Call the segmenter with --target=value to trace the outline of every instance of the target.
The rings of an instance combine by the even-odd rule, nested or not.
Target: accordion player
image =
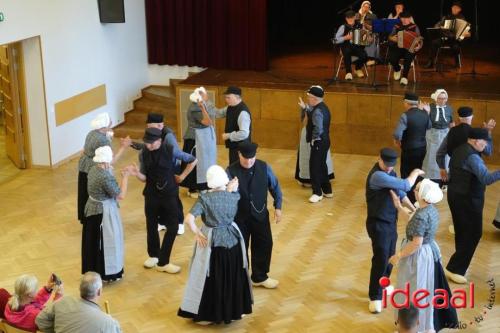
[[[462,5],[460,1],[455,1],[452,5],[450,14],[442,17],[440,21],[436,24],[434,29],[438,28],[441,30],[441,34],[432,39],[430,43],[430,51],[428,63],[423,67],[427,68],[431,68],[434,66],[438,49],[443,46],[448,46],[452,50],[455,60],[455,64],[457,68],[461,66],[460,61],[460,54],[461,42],[471,36],[470,30],[471,26],[467,21],[462,13]]]
[[[415,57],[415,53],[419,51],[423,44],[423,40],[420,34],[418,26],[412,22],[411,15],[408,11],[404,11],[399,15],[401,22],[395,25],[389,37],[389,41],[388,60],[393,69],[394,73],[393,74],[394,80],[398,81],[403,85],[407,85],[408,81],[407,77],[412,63]],[[399,62],[402,58],[404,60],[402,69]]]

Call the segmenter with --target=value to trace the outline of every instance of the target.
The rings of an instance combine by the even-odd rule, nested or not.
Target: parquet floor
[[[367,312],[367,288],[371,255],[370,242],[365,229],[365,214],[364,184],[366,175],[376,157],[348,155],[334,155],[336,179],[333,184],[334,197],[313,206],[306,202],[310,190],[298,186],[293,177],[296,155],[295,151],[262,149],[257,157],[269,162],[278,176],[284,192],[284,219],[279,225],[273,224],[274,246],[271,275],[281,281],[277,290],[254,289],[255,302],[254,313],[231,325],[200,327],[176,315],[184,290],[194,238],[187,229],[185,236],[178,237],[174,246],[172,261],[182,266],[182,272],[176,276],[145,269],[141,267],[146,255],[145,221],[143,211],[142,183],[131,179],[127,198],[121,204],[121,212],[125,229],[126,266],[124,280],[105,287],[102,302],[109,299],[112,313],[120,322],[124,332],[286,332],[394,332],[393,310],[386,310],[377,316]],[[12,290],[15,277],[26,272],[35,273],[42,282],[54,271],[64,279],[66,294],[77,295],[80,267],[81,226],[76,219],[77,160],[53,170],[26,170],[0,184],[0,286]],[[500,195],[500,182],[488,188],[484,217],[484,234],[470,269],[469,278],[475,282],[475,294],[476,308],[459,311],[460,319],[468,324],[481,314],[491,292],[485,281],[491,278],[500,283],[500,233],[491,224]],[[446,263],[453,249],[453,237],[447,231],[451,216],[444,200],[438,206],[441,213],[441,223],[437,237]],[[474,325],[462,332],[500,332],[500,307],[498,293],[492,292],[497,301],[482,323]],[[136,160],[136,153],[130,149],[116,168]],[[224,166],[227,162],[226,149],[219,147],[219,163]],[[195,201],[183,193],[182,197],[186,212]],[[405,223],[399,222],[399,233],[403,236]],[[452,284],[452,289],[460,287]]]

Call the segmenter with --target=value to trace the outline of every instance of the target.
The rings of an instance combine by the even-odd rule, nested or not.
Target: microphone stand
[[[471,72],[459,73],[456,74],[459,75],[470,75],[473,79],[477,76],[488,76],[488,74],[486,73],[480,73],[476,72],[476,65],[475,67],[476,61],[476,52],[474,52],[472,56],[472,68]],[[476,44],[479,42],[479,32],[478,11],[478,0],[475,0],[474,3],[475,28],[475,33],[474,40]]]

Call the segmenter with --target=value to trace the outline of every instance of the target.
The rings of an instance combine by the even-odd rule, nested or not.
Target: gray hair
[[[86,299],[92,299],[98,296],[98,292],[102,287],[102,282],[101,278],[99,274],[95,272],[87,272],[82,276],[80,284],[80,294],[81,298]]]

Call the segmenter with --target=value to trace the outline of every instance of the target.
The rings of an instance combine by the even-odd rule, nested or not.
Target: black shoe
[[[500,221],[494,220],[493,223],[494,226],[498,229],[500,229]]]
[[[433,68],[434,66],[434,65],[433,61],[428,61],[423,67],[423,68],[428,69]]]

